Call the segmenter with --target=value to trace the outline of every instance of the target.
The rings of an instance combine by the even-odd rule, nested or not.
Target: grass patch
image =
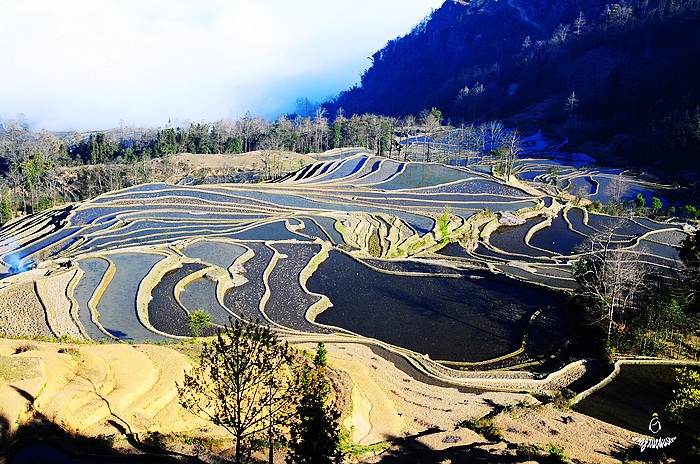
[[[541,447],[535,444],[526,443],[516,444],[517,448],[518,455],[524,458],[529,461],[536,461],[544,452]]]
[[[486,439],[493,442],[499,442],[504,440],[503,431],[496,425],[495,425],[491,417],[477,418],[479,419],[466,420],[457,425],[460,427],[468,428],[481,435]]]
[[[390,444],[384,441],[370,445],[360,445],[351,441],[348,431],[343,430],[340,434],[340,447],[341,453],[345,456],[351,456],[356,458],[369,453],[377,453],[382,452],[389,448]]]
[[[47,382],[45,382],[42,387],[38,394],[34,398],[28,405],[27,407],[27,411],[30,412],[34,411],[34,405],[43,393],[47,385]]]
[[[554,408],[560,410],[565,411],[569,411],[576,396],[576,393],[571,390],[564,388],[564,389],[557,391],[552,400],[552,404]]]
[[[516,445],[518,456],[529,461],[533,461],[541,463],[569,463],[568,457],[565,454],[565,450],[562,445],[555,443],[550,443],[544,447],[539,446],[535,444],[523,443]]]
[[[563,462],[569,461],[565,454],[565,450],[563,446],[557,443],[549,443],[546,448],[546,451],[549,452],[550,456],[554,457],[558,459]]]
[[[378,453],[388,449],[390,445],[386,442],[380,442],[375,444],[369,445],[361,445],[353,443],[348,443],[341,445],[341,451],[343,455],[348,455],[354,457],[358,457],[370,453]]]
[[[13,382],[38,377],[42,375],[41,370],[41,359],[29,357],[18,357],[0,356],[0,379],[1,379],[7,382]]]
[[[553,408],[562,411],[570,411],[573,403],[576,397],[576,393],[569,389],[563,388],[552,393],[534,394],[535,397],[544,404],[551,404]]]
[[[511,404],[504,407],[503,412],[507,413],[511,418],[517,418],[520,412],[530,410],[535,410],[539,408],[539,405],[531,403],[526,399],[513,404]]]
[[[81,354],[78,349],[70,347],[68,348],[62,348],[57,351],[60,353],[66,354],[70,355],[72,360],[76,361],[80,359],[81,358]]]

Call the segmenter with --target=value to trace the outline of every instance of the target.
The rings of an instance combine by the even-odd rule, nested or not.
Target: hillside
[[[371,113],[401,117],[435,107],[454,124],[497,118],[525,128],[550,129],[561,137],[570,139],[570,149],[592,141],[608,155],[622,155],[629,161],[651,164],[667,151],[674,151],[673,169],[683,160],[694,163],[692,155],[699,148],[698,117],[700,91],[694,83],[700,67],[700,61],[689,59],[700,53],[700,2],[689,0],[678,2],[654,2],[634,0],[619,5],[589,0],[568,0],[553,3],[540,0],[448,0],[406,36],[394,39],[372,56],[372,65],[362,76],[361,85],[347,90],[325,105],[331,115],[343,108],[345,115]]]
[[[0,460],[6,458],[23,463],[37,446],[28,445],[33,434],[41,434],[45,446],[57,446],[68,455],[89,453],[95,459],[126,461],[128,455],[135,462],[221,462],[220,456],[230,456],[231,442],[225,431],[194,416],[178,405],[176,387],[198,351],[197,344],[170,346],[111,344],[64,344],[29,341],[0,340],[0,431]],[[377,456],[367,455],[362,462],[408,462],[420,455],[422,462],[444,462],[443,458],[463,459],[467,455],[471,462],[493,462],[498,459],[521,460],[533,455],[545,458],[549,437],[541,432],[540,423],[560,435],[569,455],[585,461],[616,462],[615,451],[628,443],[631,432],[575,412],[568,412],[577,419],[574,424],[566,425],[560,420],[561,412],[549,406],[535,406],[538,402],[530,395],[514,393],[465,393],[445,385],[430,385],[403,372],[365,347],[330,344],[331,363],[338,372],[336,386],[344,404],[343,420],[357,442],[367,445],[379,443]],[[506,443],[489,443],[468,428],[454,429],[454,423],[469,417],[485,415],[493,409],[518,402],[532,406],[497,415],[496,422],[510,430]],[[526,437],[535,446],[518,448]],[[434,414],[448,405],[452,408],[449,413]],[[54,460],[67,456],[55,450]],[[199,460],[186,461],[188,455],[198,455]],[[262,462],[263,453],[258,453],[254,462]],[[282,463],[283,453],[279,453],[275,460]],[[599,452],[592,454],[593,442]],[[171,451],[164,455],[163,445]]]

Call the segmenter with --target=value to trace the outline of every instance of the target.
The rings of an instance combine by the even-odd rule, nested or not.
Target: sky
[[[247,112],[273,119],[278,115],[294,111],[297,97],[320,102],[360,82],[361,73],[371,65],[369,57],[392,39],[406,34],[444,0],[0,0],[0,120],[24,114],[32,130],[101,130],[126,125],[156,127],[183,122],[213,122],[220,119],[242,117]]]

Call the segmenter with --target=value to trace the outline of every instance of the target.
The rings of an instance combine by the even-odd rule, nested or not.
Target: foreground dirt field
[[[229,441],[225,432],[193,416],[179,406],[175,384],[191,366],[193,349],[185,347],[174,348],[152,345],[72,345],[19,340],[0,340],[0,415],[10,434],[40,414],[70,433],[93,437],[134,434],[142,437],[154,432],[165,434],[184,434],[222,443],[223,450]],[[340,395],[351,399],[344,411],[343,424],[357,444],[368,445],[386,442],[360,458],[364,462],[378,462],[391,456],[425,452],[451,453],[470,447],[488,455],[514,452],[504,444],[491,444],[469,429],[455,427],[460,421],[484,416],[499,406],[537,403],[530,395],[497,392],[465,393],[450,387],[425,383],[403,371],[365,346],[356,344],[327,344],[331,366],[347,378],[352,386]],[[631,433],[574,412],[565,412],[575,419],[566,425],[562,419],[562,412],[546,407],[537,408],[525,407],[497,415],[493,421],[505,432],[505,438],[512,443],[532,443],[545,447],[554,441],[565,448],[567,456],[586,462],[619,462],[609,454],[629,446]],[[125,440],[116,440],[117,446],[128,447]]]

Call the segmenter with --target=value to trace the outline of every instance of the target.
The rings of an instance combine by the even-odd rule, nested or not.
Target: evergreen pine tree
[[[330,381],[326,378],[323,367],[306,366],[301,373],[300,383],[302,390],[301,397],[297,406],[297,420],[290,428],[289,452],[286,459],[287,464],[327,464],[338,463],[342,461],[342,456],[340,450],[339,425],[338,421],[340,414],[333,404],[327,404],[330,388]]]
[[[313,362],[315,367],[320,368],[327,366],[327,351],[324,342],[318,342],[316,355]]]

